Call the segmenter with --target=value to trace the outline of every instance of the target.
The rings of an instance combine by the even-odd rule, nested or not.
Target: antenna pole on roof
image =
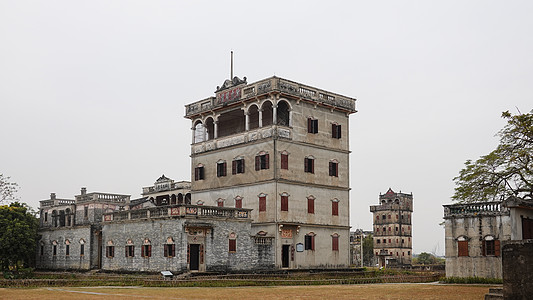
[[[233,51],[231,51],[231,69],[230,76],[230,80],[233,80]]]

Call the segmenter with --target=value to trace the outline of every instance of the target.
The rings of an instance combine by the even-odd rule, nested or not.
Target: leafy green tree
[[[0,205],[0,266],[3,272],[10,269],[18,270],[21,267],[27,267],[33,264],[37,239],[38,221],[33,211],[27,206],[18,202],[14,202],[9,205]]]
[[[2,174],[0,174],[0,203],[3,203],[7,201],[12,201],[16,199],[15,196],[16,191],[17,193],[18,185],[15,183],[10,182],[10,177],[5,176]]]
[[[426,252],[422,252],[416,257],[416,261],[413,263],[420,264],[434,264],[438,261],[437,260],[435,256],[431,254]]]
[[[372,266],[373,264],[374,259],[373,242],[373,236],[374,235],[370,234],[363,238],[363,265],[366,266]]]
[[[515,196],[524,199],[533,200],[533,110],[528,113],[513,115],[507,111],[502,113],[502,118],[507,119],[507,125],[497,134],[500,138],[500,143],[495,150],[475,161],[468,160],[458,176],[454,178],[456,186],[452,200],[467,203],[472,202],[493,201]]]

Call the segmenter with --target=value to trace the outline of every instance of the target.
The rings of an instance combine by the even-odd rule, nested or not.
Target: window
[[[114,246],[106,246],[106,257],[109,258],[113,258],[114,256]]]
[[[238,196],[236,197],[235,198],[235,208],[242,208],[242,197]]]
[[[315,235],[314,233],[310,233],[306,235],[305,234],[305,238],[304,243],[305,241],[304,249],[307,250],[315,250]]]
[[[88,217],[88,206],[84,206],[84,219],[87,219]]]
[[[259,212],[265,212],[266,210],[266,195],[259,195]]]
[[[84,254],[84,244],[81,244],[80,247],[80,256],[83,256]]]
[[[68,256],[69,256],[70,248],[69,250],[70,245],[68,244],[66,244],[65,251],[65,255]]]
[[[220,207],[224,207],[224,199],[219,198],[217,201],[217,206]]]
[[[380,244],[381,240],[379,239],[377,239],[377,244]]]
[[[333,236],[332,234],[332,251],[338,251],[339,249],[339,238],[338,234],[334,234]]]
[[[236,251],[236,234],[233,232],[229,234],[229,238],[228,251],[231,253],[235,253]]]
[[[314,173],[314,157],[310,156],[311,157],[306,157],[304,160],[304,172],[310,173]]]
[[[134,257],[134,247],[136,246],[132,245],[128,245],[126,246],[125,247],[125,257]]]
[[[196,181],[200,180],[204,180],[205,178],[205,173],[204,166],[202,165],[200,165],[195,168],[195,179]]]
[[[333,199],[332,202],[332,215],[334,216],[338,216],[338,206],[339,200],[335,199]]]
[[[308,118],[308,133],[312,133],[314,134],[318,133],[318,120],[316,119]]]
[[[267,154],[262,152],[260,153],[255,158],[255,168],[256,172],[258,170],[269,169],[269,154]]]
[[[333,176],[338,177],[338,162],[334,160],[329,162],[329,176]]]
[[[458,255],[459,257],[464,256],[469,256],[468,241],[464,236],[458,238]]]
[[[307,212],[310,214],[314,214],[314,202],[315,198],[312,196],[311,196],[307,198]]]
[[[42,245],[40,245],[40,254],[41,256],[44,255],[44,246]]]
[[[53,256],[56,256],[57,252],[57,245],[53,245]]]
[[[335,138],[340,139],[341,137],[341,125],[340,125],[333,123],[332,126],[332,138]]]
[[[288,153],[281,153],[281,169],[289,170],[287,169],[289,169],[288,164],[288,155],[289,157]]]
[[[245,163],[244,158],[241,158],[233,160],[232,165],[232,173],[233,175],[237,174],[241,174],[245,172]]]
[[[289,195],[287,193],[283,193],[282,195],[281,193],[281,211],[288,211],[288,199]]]
[[[487,236],[483,242],[482,247],[484,257],[485,256],[499,256],[500,254],[500,241],[495,239],[491,236]]]
[[[45,212],[44,215],[44,222],[47,222],[48,220],[48,212]]]
[[[152,246],[148,244],[146,244],[141,247],[141,256],[144,257],[151,257],[151,248]]]
[[[175,257],[175,244],[164,244],[164,257]]]
[[[221,162],[218,162],[217,165],[217,177],[222,177],[227,175],[227,165],[225,161]]]

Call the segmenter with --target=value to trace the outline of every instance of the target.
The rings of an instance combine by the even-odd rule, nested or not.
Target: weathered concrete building
[[[217,88],[215,96],[187,105],[186,117],[192,120],[191,171],[192,182],[175,182],[163,175],[152,186],[143,188],[143,198],[133,200],[127,195],[82,192],[75,200],[41,200],[42,237],[37,255],[38,267],[66,269],[102,268],[106,270],[157,271],[168,269],[172,271],[226,271],[283,268],[336,268],[349,266],[349,114],[356,112],[354,99],[276,77],[250,84],[236,77]]]
[[[346,267],[349,263],[349,114],[356,112],[354,99],[277,77],[269,78],[250,84],[236,77],[216,89],[215,96],[186,105],[186,117],[192,121],[193,139],[191,153],[192,203],[251,208],[253,236],[264,235],[274,239],[276,268],[329,268]]]
[[[374,250],[375,257],[378,257],[379,267],[385,267],[388,265],[395,266],[411,265],[412,257],[412,220],[411,215],[413,211],[413,194],[397,193],[390,189],[384,194],[379,196],[379,205],[370,206],[370,210],[373,214]]]
[[[533,202],[512,197],[503,201],[485,202],[462,204],[444,205],[445,237],[446,277],[471,277],[502,278],[502,269],[501,246],[507,241],[513,241],[533,238]]]

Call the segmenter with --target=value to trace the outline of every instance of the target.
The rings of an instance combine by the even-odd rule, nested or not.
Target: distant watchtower
[[[412,255],[412,230],[411,215],[413,211],[413,194],[397,193],[390,188],[385,194],[379,196],[379,205],[370,206],[370,210],[373,214],[374,246],[374,253],[379,259],[379,263],[380,267],[391,266],[411,265]]]

